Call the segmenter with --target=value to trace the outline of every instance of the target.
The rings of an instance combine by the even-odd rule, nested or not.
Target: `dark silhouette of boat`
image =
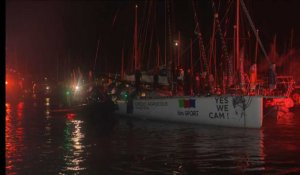
[[[86,95],[85,100],[81,103],[80,104],[76,103],[63,104],[60,108],[60,106],[54,106],[50,111],[53,113],[79,113],[90,118],[101,117],[105,117],[111,115],[115,110],[115,105],[111,98],[103,90],[102,92],[102,88],[98,86],[94,86],[90,92]]]

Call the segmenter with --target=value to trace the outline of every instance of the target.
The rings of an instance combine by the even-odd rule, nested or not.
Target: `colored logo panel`
[[[180,108],[195,108],[195,99],[182,99],[178,100],[179,109]]]

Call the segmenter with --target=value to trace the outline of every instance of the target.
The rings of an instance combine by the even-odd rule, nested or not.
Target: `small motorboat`
[[[113,113],[114,112],[116,108],[114,103],[111,98],[103,89],[103,88],[96,86],[95,86],[91,88],[91,89],[86,95],[85,100],[84,100],[80,103],[76,102],[72,102],[68,104],[62,105],[59,107],[53,107],[50,111],[50,112],[55,113],[68,113],[72,112],[73,113],[80,113],[85,115],[86,116],[94,116],[92,117],[99,116],[106,116]],[[69,105],[72,104],[74,105]]]

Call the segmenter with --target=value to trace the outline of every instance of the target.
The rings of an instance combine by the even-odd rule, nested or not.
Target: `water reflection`
[[[6,108],[6,116],[5,139],[6,153],[5,151],[6,159],[6,169],[8,174],[15,174],[18,168],[22,168],[17,166],[23,163],[23,153],[26,149],[26,145],[24,145],[24,129],[22,125],[23,119],[23,111],[24,103],[20,102],[15,105],[8,103],[5,104]],[[18,113],[16,114],[16,116],[14,112]],[[14,110],[12,109],[15,108]]]
[[[246,172],[260,172],[264,170],[265,158],[263,140],[263,131],[257,130],[234,128],[222,128],[202,126],[195,126],[165,123],[161,124],[156,122],[139,121],[134,123],[134,127],[131,129],[117,132],[123,132],[122,137],[116,145],[120,149],[118,161],[112,169],[117,172],[129,173],[138,172],[165,174],[185,174],[214,173],[219,174],[227,173],[242,174]]]
[[[285,113],[285,115],[281,115],[277,117],[277,123],[278,125],[282,125],[286,127],[292,127],[296,125],[295,118],[295,114],[291,112],[287,112],[289,113]]]
[[[66,174],[64,173],[71,174],[81,174],[82,171],[85,170],[83,163],[85,159],[84,155],[85,147],[82,142],[85,136],[81,131],[81,129],[83,121],[79,120],[76,120],[72,118],[68,118],[66,121],[66,126],[64,130],[64,152],[65,150],[64,160],[65,164],[60,174]]]
[[[50,106],[50,98],[45,98],[45,106]]]
[[[293,113],[288,113],[277,118],[271,118],[265,121],[265,127],[263,128],[264,136],[264,151],[266,155],[266,172],[274,173],[275,172],[282,174],[286,174],[291,173],[300,172],[300,157],[298,156],[300,152],[300,123],[299,112],[297,116]]]
[[[47,137],[47,141],[46,142],[48,147],[52,146],[50,145],[52,142],[51,132],[52,128],[51,118],[50,111],[50,98],[45,98],[45,104],[44,102],[45,107],[44,116],[45,114],[46,123],[44,129],[44,133],[46,134],[43,134]]]
[[[44,107],[45,105],[45,115],[48,120],[50,117],[50,109],[51,103],[50,102],[50,98],[45,98]]]
[[[277,174],[286,174],[300,171],[300,154],[300,123],[299,112],[294,115],[287,115],[280,118],[267,118],[261,130],[252,129],[230,128],[151,121],[121,119],[110,128],[106,120],[96,119],[91,122],[86,115],[50,113],[51,99],[41,99],[37,102],[38,108],[31,108],[35,105],[31,102],[6,103],[6,123],[5,127],[6,155],[6,168],[7,174]]]

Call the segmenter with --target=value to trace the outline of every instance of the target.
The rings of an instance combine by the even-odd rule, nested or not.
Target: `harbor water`
[[[262,129],[248,129],[186,124],[128,119],[117,116],[109,116],[112,120],[102,120],[100,115],[99,119],[93,120],[83,114],[69,113],[52,113],[50,109],[52,99],[46,99],[39,101],[30,100],[24,101],[6,102],[5,135],[5,155],[6,161],[5,169],[7,175],[18,174],[106,174],[127,175],[138,174],[261,174],[300,174],[300,110],[295,110],[277,118],[271,115],[265,116]]]

